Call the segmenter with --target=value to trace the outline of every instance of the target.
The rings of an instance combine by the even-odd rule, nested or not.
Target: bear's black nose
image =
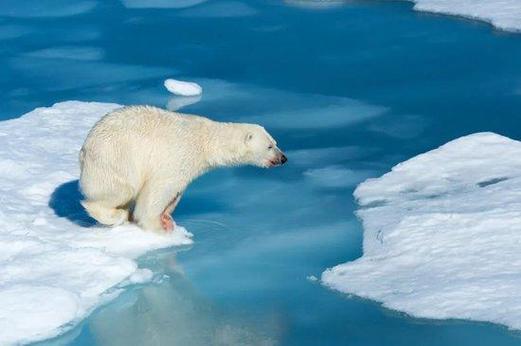
[[[281,164],[284,164],[287,160],[287,158],[283,153],[280,160],[281,162]]]

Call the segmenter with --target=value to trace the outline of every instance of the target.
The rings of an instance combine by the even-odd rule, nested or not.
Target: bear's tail
[[[128,222],[129,218],[129,211],[124,209],[114,208],[109,208],[105,206],[98,202],[92,201],[81,201],[82,206],[84,207],[90,216],[100,223],[104,225],[111,226],[116,226]]]

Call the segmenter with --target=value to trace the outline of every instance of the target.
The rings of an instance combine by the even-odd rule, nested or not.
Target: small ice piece
[[[197,96],[202,94],[202,90],[201,86],[196,83],[183,81],[172,79],[165,79],[164,84],[165,88],[170,92],[175,95],[184,96]]]
[[[321,280],[326,286],[343,292],[382,302],[385,307],[405,312],[416,317],[439,319],[457,318],[498,323],[514,329],[521,329],[521,301],[519,297],[521,276],[521,142],[492,133],[478,133],[454,140],[441,147],[398,164],[388,173],[376,179],[369,179],[358,186],[354,193],[360,208],[357,213],[364,226],[363,256],[357,260],[339,265],[323,272]]]
[[[307,280],[313,282],[319,281],[318,280],[318,278],[314,275],[310,275],[306,277]]]

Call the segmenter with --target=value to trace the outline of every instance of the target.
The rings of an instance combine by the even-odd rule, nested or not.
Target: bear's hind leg
[[[171,214],[176,207],[179,202],[181,197],[181,193],[178,193],[174,199],[169,203],[161,215],[161,220],[162,228],[166,231],[173,231],[176,225],[174,220],[173,219]]]
[[[129,221],[129,204],[133,197],[132,189],[128,186],[124,184],[112,184],[110,191],[104,191],[103,194],[85,194],[86,200],[82,201],[81,203],[91,217],[100,223],[109,226],[115,226],[120,225]]]
[[[85,201],[80,202],[87,211],[90,216],[100,223],[104,225],[111,226],[116,226],[125,223],[129,220],[129,211],[126,209],[116,208],[108,206],[106,202],[102,201]]]
[[[163,181],[161,182],[150,180],[139,193],[136,202],[134,213],[134,217],[138,224],[145,230],[160,231],[169,231],[173,230],[173,221],[170,215],[177,203],[176,202],[180,189],[175,187],[171,182]],[[176,196],[173,200],[172,196]]]

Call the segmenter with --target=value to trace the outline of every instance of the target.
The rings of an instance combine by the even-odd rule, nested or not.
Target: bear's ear
[[[251,133],[247,133],[245,137],[245,142],[247,142],[251,141],[253,137],[253,133],[249,132]]]

